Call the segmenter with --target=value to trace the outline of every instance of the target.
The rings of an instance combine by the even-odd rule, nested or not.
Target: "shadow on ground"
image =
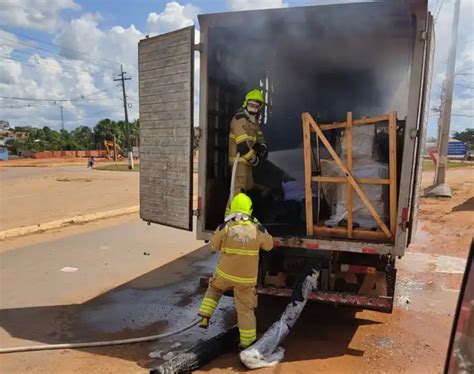
[[[12,337],[45,344],[67,343],[121,339],[153,335],[175,330],[193,321],[204,290],[199,287],[199,277],[211,274],[218,256],[210,253],[207,247],[202,247],[194,252],[150,272],[82,304],[9,309],[0,310],[1,325]],[[359,326],[378,323],[369,320],[356,318],[354,310],[312,303],[307,305],[300,319],[285,343],[286,350],[285,361],[294,361],[351,355],[361,356],[365,352],[348,348]],[[224,297],[219,305],[211,327],[205,331],[195,328],[176,336],[153,342],[122,346],[81,349],[90,353],[134,361],[140,366],[146,368],[158,365],[161,361],[148,358],[149,351],[160,351],[181,350],[191,347],[200,339],[206,339],[232,326],[236,321],[232,298]],[[263,331],[276,320],[287,304],[285,299],[267,297],[259,299],[259,330]],[[238,371],[243,370],[236,353],[222,356],[203,369],[220,368],[233,368]],[[177,342],[180,347],[172,348]]]
[[[461,211],[474,211],[474,197],[471,197],[462,203],[452,208],[452,212]]]

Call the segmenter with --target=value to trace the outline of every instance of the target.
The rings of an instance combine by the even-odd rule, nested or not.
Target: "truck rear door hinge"
[[[194,209],[193,212],[193,216],[199,217],[200,215],[200,209]]]
[[[198,44],[194,44],[193,48],[195,52],[196,51],[202,52],[203,47],[202,43],[197,43]]]
[[[419,137],[420,133],[420,130],[416,129],[412,129],[410,132],[410,137],[411,139],[415,139],[415,138]]]
[[[421,31],[421,35],[420,36],[421,40],[426,40],[427,38],[427,32],[425,31]]]
[[[411,229],[411,222],[409,221],[402,221],[401,224],[401,229],[402,231],[406,231],[407,229]]]

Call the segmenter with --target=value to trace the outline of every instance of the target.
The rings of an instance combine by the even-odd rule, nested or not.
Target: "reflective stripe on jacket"
[[[233,118],[230,125],[229,140],[229,164],[232,165],[238,152],[240,155],[239,163],[250,164],[256,156],[254,149],[253,149],[256,143],[264,143],[263,134],[258,123],[254,123],[250,121],[243,110],[244,109],[240,109]]]
[[[258,267],[259,258],[258,253],[260,249],[267,251],[273,249],[273,241],[272,237],[262,225],[249,220],[242,220],[238,221],[230,221],[224,224],[220,225],[212,237],[210,242],[212,249],[221,251],[220,259],[216,268],[216,275],[237,284],[255,285],[257,281]]]

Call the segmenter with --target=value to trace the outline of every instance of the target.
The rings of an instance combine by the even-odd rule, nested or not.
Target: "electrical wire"
[[[96,99],[97,98],[91,99],[90,98],[90,97],[101,93],[107,92],[111,92],[111,90],[109,89],[103,89],[87,95],[81,95],[81,96],[69,99],[46,98],[30,98],[11,96],[0,96],[1,99],[17,100],[22,101],[49,101],[54,102],[52,101],[61,102],[66,102],[84,100],[90,99],[92,101]]]
[[[62,67],[53,66],[43,62],[42,63],[34,61],[24,60],[18,59],[18,57],[5,55],[0,55],[0,60],[6,60],[15,61],[20,63],[25,66],[32,67],[37,69],[39,68],[43,68],[47,70],[53,70],[59,72],[65,72],[73,74],[85,74],[89,76],[96,77],[101,77],[105,74],[97,73],[93,73],[85,71],[77,71],[69,69]]]
[[[110,112],[110,109],[105,109],[91,114],[83,117],[80,117],[75,120],[68,121],[71,122],[77,122],[82,120],[91,118],[103,113],[108,112]]]
[[[0,354],[21,352],[40,351],[48,350],[67,349],[110,346],[138,343],[161,339],[179,334],[193,327],[199,323],[199,319],[198,319],[183,327],[171,332],[161,334],[142,337],[107,341],[106,341],[75,343],[51,344],[27,346],[8,348],[0,348]]]
[[[59,70],[74,73],[79,73],[81,74],[86,73],[90,75],[103,75],[98,71],[106,72],[114,74],[114,69],[100,69],[95,66],[76,64],[71,63],[71,61],[66,59],[58,59],[52,56],[42,56],[36,53],[30,53],[22,51],[16,50],[12,50],[9,55],[5,53],[1,56],[7,58],[20,62],[27,62],[31,64],[37,64],[44,67],[50,67],[55,70]],[[78,69],[84,70],[79,72]],[[21,55],[16,55],[17,52]],[[41,60],[37,61],[39,57]],[[50,60],[54,58],[54,61]],[[60,66],[56,65],[59,64]]]
[[[45,52],[63,57],[70,59],[72,59],[62,53],[54,51],[38,46],[18,40],[11,39],[0,35],[0,38],[5,40],[11,43],[13,43],[25,46]],[[100,64],[98,63],[90,60],[84,59],[78,59],[78,60],[92,64],[99,66],[109,68],[110,70],[110,65]]]
[[[437,10],[435,14],[434,19],[436,21],[442,9],[444,4],[444,0],[441,0],[439,4],[438,10]]]
[[[4,53],[0,55],[5,59],[8,59],[24,63],[22,62],[35,66],[39,66],[50,69],[59,71],[70,72],[76,74],[88,74],[94,76],[101,76],[104,74],[87,70],[89,67],[82,65],[68,64],[68,61],[60,60],[54,60],[61,65],[59,67],[51,61],[48,57],[35,55],[42,59],[39,61],[31,59],[36,56],[33,54],[29,55],[29,57],[25,56],[18,56]],[[103,72],[109,72],[114,73],[114,70],[110,69],[104,69]],[[79,71],[76,69],[82,69],[85,71]]]
[[[18,37],[27,39],[55,47],[66,51],[70,51],[77,54],[86,56],[89,59],[98,61],[101,60],[108,63],[117,64],[118,66],[118,63],[101,57],[97,57],[89,55],[87,53],[74,49],[67,47],[59,46],[53,43],[42,40],[35,38],[16,32],[8,31],[9,33],[14,35]]]

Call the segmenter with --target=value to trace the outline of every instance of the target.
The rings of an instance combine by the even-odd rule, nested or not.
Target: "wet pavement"
[[[203,243],[195,240],[193,234],[154,225],[148,226],[136,218],[113,226],[57,238],[52,237],[38,244],[23,245],[0,254],[1,278],[0,342],[3,347],[36,344],[130,338],[173,331],[193,321],[204,290],[199,287],[199,277],[210,274],[217,258]],[[471,220],[465,204],[469,197],[458,195],[449,202],[437,200],[424,202],[420,207],[421,220],[415,240],[402,260],[397,261],[398,270],[394,311],[390,314],[308,303],[300,319],[284,343],[286,351],[284,361],[274,369],[261,369],[254,373],[313,373],[318,372],[341,373],[442,373],[454,312],[468,248],[466,234],[472,231]],[[163,361],[162,357],[190,347],[198,341],[214,335],[233,325],[236,320],[232,299],[224,296],[208,331],[192,328],[184,333],[154,342],[124,346],[0,355],[0,366],[5,373],[90,373],[141,373]],[[260,298],[258,312],[259,330],[264,331],[278,316],[285,306],[285,299]],[[245,371],[234,351],[218,358],[197,372],[204,373],[233,373]],[[77,272],[67,273],[59,271],[65,266],[78,268]]]
[[[318,370],[339,372],[338,365],[349,367],[360,360],[361,368],[370,367],[372,360],[377,359],[380,365],[390,370],[390,359],[409,353],[417,339],[407,345],[406,329],[412,334],[416,329],[412,325],[433,324],[432,315],[436,315],[444,321],[445,334],[449,329],[449,321],[456,305],[457,290],[435,281],[440,274],[460,276],[466,261],[459,258],[416,253],[408,253],[399,263],[399,275],[397,285],[395,310],[393,315],[365,311],[357,313],[354,309],[341,308],[313,303],[309,304],[285,344],[287,350],[281,372],[312,372],[315,364]],[[210,275],[218,256],[210,252],[206,246],[181,258],[153,270],[101,295],[79,304],[42,306],[2,309],[0,315],[2,328],[6,334],[2,334],[2,346],[16,345],[5,335],[13,337],[15,341],[26,341],[51,344],[55,343],[120,339],[157,334],[173,331],[193,321],[204,290],[199,285],[199,277]],[[209,329],[204,331],[195,327],[181,334],[155,342],[131,346],[81,350],[93,354],[97,362],[101,362],[101,358],[127,360],[141,372],[162,362],[162,356],[169,357],[192,346],[199,340],[211,337],[235,324],[236,318],[232,298],[223,297]],[[283,299],[261,298],[258,313],[260,330],[264,330],[276,319],[285,306]],[[242,371],[235,352],[219,358],[203,370],[217,373]],[[16,354],[0,357],[1,362],[7,363],[6,367],[11,368],[9,358],[23,356],[28,354]],[[430,282],[417,279],[419,275],[430,277]],[[421,331],[429,338],[428,330],[425,326]],[[408,366],[416,364],[414,359],[407,361]],[[110,249],[110,245],[102,244],[99,248]],[[111,250],[118,251],[121,247],[113,246]],[[337,357],[339,363],[335,367],[333,362]],[[431,342],[424,348],[428,353]],[[438,357],[437,366],[443,361]],[[302,371],[292,371],[298,367]],[[271,372],[266,369],[258,372]]]

